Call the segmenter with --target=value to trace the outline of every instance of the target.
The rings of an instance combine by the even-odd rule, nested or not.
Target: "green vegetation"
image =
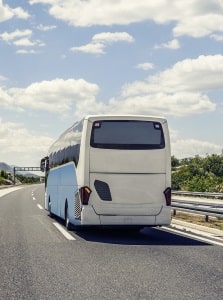
[[[223,151],[221,155],[213,154],[202,158],[198,155],[193,158],[188,158],[180,160],[173,156],[172,156],[171,160],[172,168],[172,190],[181,190],[199,192],[212,192],[223,193]]]
[[[3,170],[0,170],[0,185],[3,184],[9,184],[11,179],[11,175]]]
[[[31,176],[24,176],[20,174],[16,174],[16,182],[18,182],[24,184],[29,184],[38,183],[40,182],[40,178],[39,177]],[[0,170],[0,185],[8,185],[13,184],[13,179],[11,174],[7,172],[3,171],[5,170]]]
[[[17,174],[16,176],[17,180],[18,180],[23,184],[29,184],[38,183],[40,182],[40,178],[38,177],[31,176],[31,177],[24,176],[20,174]]]

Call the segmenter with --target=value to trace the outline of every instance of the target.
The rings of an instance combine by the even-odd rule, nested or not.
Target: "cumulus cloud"
[[[85,45],[72,47],[70,50],[74,52],[81,52],[95,54],[105,54],[105,48],[109,45],[118,42],[132,42],[135,40],[132,36],[125,32],[113,32],[115,33],[109,32],[103,32],[93,36],[92,39],[90,43]]]
[[[16,157],[16,164],[23,166],[27,163],[28,165],[39,166],[39,162],[42,157],[46,154],[49,147],[52,144],[53,140],[52,138],[46,135],[42,134],[41,135],[37,133],[29,131],[25,128],[24,128],[22,124],[18,123],[10,122],[5,122],[0,119],[0,141],[1,155],[1,159],[6,162],[10,162],[10,164],[13,164],[12,157]]]
[[[210,35],[210,38],[215,40],[218,41],[223,42],[223,35],[221,34],[214,34]]]
[[[5,32],[1,34],[0,33],[0,37],[3,41],[7,42],[10,42],[18,39],[25,38],[30,38],[32,34],[32,31],[28,29],[24,30],[18,30],[18,29],[14,31],[9,33],[10,32]]]
[[[10,32],[5,32],[1,34],[0,35],[0,39],[1,39],[7,43],[10,44],[12,44],[17,47],[35,47],[35,46],[39,47],[46,46],[44,45],[46,44],[39,40],[31,40],[32,32],[32,31],[28,29],[24,30],[18,30],[18,29],[14,31],[9,33]],[[15,52],[18,53],[24,53],[22,54],[29,53],[37,53],[37,51],[33,50],[29,50],[29,51],[21,49]]]
[[[123,41],[126,42],[134,42],[134,38],[129,34],[126,32],[101,32],[103,33],[96,34],[93,36],[92,41],[100,42],[105,43],[111,43]]]
[[[148,70],[150,70],[154,68],[154,64],[149,62],[145,62],[145,63],[138,64],[136,67],[136,68],[147,71]]]
[[[190,18],[186,18],[177,24],[173,31],[175,37],[179,36],[186,35],[196,38],[202,37],[210,35],[214,32],[223,31],[223,22],[222,7],[221,9],[221,14],[218,14],[208,13],[205,15],[201,15],[193,16],[189,19]]]
[[[118,111],[120,113],[127,113],[131,114],[135,113],[139,114],[158,115],[171,116],[169,115],[182,117],[187,115],[200,114],[211,111],[215,110],[216,104],[212,103],[208,96],[197,93],[179,93],[169,94],[163,93],[143,94],[143,90],[141,95],[137,95],[120,99],[111,99],[109,103],[109,110],[114,113]]]
[[[129,110],[133,104],[134,109],[141,107],[145,112],[151,111],[154,112],[162,112],[166,115],[175,115],[180,116],[207,112],[216,110],[216,104],[211,100],[207,94],[208,92],[223,89],[222,79],[223,73],[223,55],[211,55],[209,56],[200,56],[195,59],[186,59],[177,63],[170,68],[162,72],[150,77],[143,81],[136,81],[132,83],[124,85],[122,89],[121,99],[111,100],[111,104],[116,107],[120,104],[121,108],[127,107]]]
[[[8,78],[2,75],[0,75],[0,81],[4,81],[8,80]]]
[[[37,26],[37,29],[41,31],[50,31],[57,28],[57,26],[55,25],[47,25],[49,26],[41,24]]]
[[[28,19],[30,17],[29,13],[24,10],[20,7],[12,8],[7,5],[4,5],[2,2],[2,0],[0,0],[0,22],[3,22],[8,20],[14,17],[16,17],[22,19]]]
[[[205,141],[193,139],[184,139],[182,138],[177,130],[171,130],[170,128],[170,138],[171,142],[172,154],[173,155],[180,159],[181,158],[193,157],[196,155],[205,156],[208,154],[218,153],[220,154],[222,150],[222,146],[220,145]]]
[[[30,5],[40,3],[48,6],[49,14],[58,19],[60,19],[74,26],[79,26],[84,27],[97,25],[108,26],[120,24],[121,25],[152,20],[157,23],[162,24],[173,22],[173,33],[175,37],[186,35],[197,37],[207,36],[215,32],[223,31],[223,6],[221,1],[217,0],[211,0],[207,1],[201,0],[191,0],[187,1],[181,0],[154,0],[148,1],[142,0],[134,1],[124,0],[120,1],[108,0],[93,0],[89,1],[71,0],[29,0]]]
[[[166,43],[163,43],[159,45],[155,45],[155,47],[153,48],[158,49],[165,48],[175,50],[180,48],[180,44],[178,40],[176,39],[174,39]]]
[[[63,115],[69,114],[71,110],[77,114],[84,114],[93,108],[96,112],[97,106],[102,106],[102,104],[96,102],[96,96],[99,91],[99,88],[96,84],[90,83],[82,79],[68,79],[66,80],[58,78],[53,80],[33,83],[25,88],[11,88],[7,90],[0,89],[0,104],[5,107],[12,109],[23,110],[27,109],[42,110]]]
[[[122,87],[120,97],[110,99],[106,104],[96,100],[100,88],[96,84],[88,82],[83,79],[69,79],[65,80],[60,78],[49,81],[36,82],[25,88],[20,88],[0,89],[0,104],[11,109],[22,109],[31,108],[37,110],[43,110],[66,115],[75,110],[76,115],[84,115],[87,113],[118,113],[161,114],[165,116],[178,116],[180,117],[195,114],[200,114],[216,110],[216,105],[212,99],[208,96],[208,92],[223,89],[222,79],[223,75],[223,55],[215,55],[213,56],[200,56],[195,59],[188,59],[178,62],[170,68],[147,78],[143,81],[138,81],[127,84]]]
[[[105,50],[105,45],[101,43],[90,43],[82,46],[74,47],[70,48],[71,51],[76,52],[80,52],[94,54],[105,54],[104,48]]]
[[[24,49],[19,49],[21,50],[17,50],[16,53],[19,54],[36,54],[39,52],[32,49],[31,50],[29,49],[30,50]]]
[[[13,44],[16,46],[21,46],[30,47],[35,45],[35,43],[31,41],[27,38],[23,38],[23,39],[16,40]]]

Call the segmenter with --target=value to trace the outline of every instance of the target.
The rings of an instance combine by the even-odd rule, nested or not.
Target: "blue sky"
[[[123,0],[12,0],[0,1],[0,161],[19,166],[38,166],[41,158],[46,155],[48,148],[61,133],[76,121],[88,114],[112,113],[143,114],[167,117],[170,130],[172,154],[179,158],[216,153],[220,154],[223,148],[222,120],[223,114],[223,0],[139,0],[135,1]]]

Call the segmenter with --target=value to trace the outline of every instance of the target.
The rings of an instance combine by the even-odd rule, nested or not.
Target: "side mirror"
[[[40,168],[42,172],[50,170],[49,169],[49,157],[48,156],[43,158],[42,157],[40,164]]]

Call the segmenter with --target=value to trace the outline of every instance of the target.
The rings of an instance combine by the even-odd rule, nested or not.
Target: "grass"
[[[177,212],[175,216],[174,216],[172,212],[172,219],[180,220],[183,221],[195,224],[204,226],[221,230],[223,230],[223,218],[220,219],[220,218],[209,217],[209,219],[207,223],[205,220],[205,216],[198,215],[186,213],[184,212]]]

